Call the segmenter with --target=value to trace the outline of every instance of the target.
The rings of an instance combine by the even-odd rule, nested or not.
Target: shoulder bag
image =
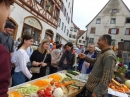
[[[40,73],[41,64],[40,67],[31,67],[30,70],[32,73]],[[42,62],[44,62],[46,58],[47,54],[45,54],[45,56]]]

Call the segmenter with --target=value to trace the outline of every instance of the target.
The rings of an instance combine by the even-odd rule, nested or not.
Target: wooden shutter
[[[119,34],[119,29],[117,27],[116,31],[116,34]]]
[[[129,36],[130,34],[130,27],[129,29]]]
[[[91,34],[95,34],[95,30],[96,28],[95,27],[91,27],[91,31],[90,32]]]
[[[111,29],[109,28],[108,34],[111,34]]]

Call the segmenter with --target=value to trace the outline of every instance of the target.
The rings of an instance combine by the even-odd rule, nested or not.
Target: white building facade
[[[34,45],[38,45],[42,39],[49,37],[50,37],[52,42],[56,41],[57,39],[56,37],[57,33],[63,37],[65,39],[61,39],[60,42],[63,44],[67,41],[69,36],[67,34],[67,30],[71,29],[70,28],[72,13],[73,13],[72,8],[73,10],[72,3],[73,0],[37,0],[16,0],[14,5],[15,7],[15,8],[11,13],[11,21],[16,25],[15,30],[12,36],[13,36],[14,40],[17,40],[20,36],[21,38],[23,34],[28,33],[32,34],[34,38]],[[66,10],[66,15],[68,11],[68,15],[65,17],[63,16],[63,12],[61,12],[61,9],[63,2],[66,7],[67,11]],[[63,25],[66,25],[66,29],[64,26],[62,31],[61,29],[61,25],[59,30],[59,17],[65,24]],[[68,17],[70,18],[69,21],[69,23],[66,21],[68,21]],[[71,14],[70,12],[70,8],[71,6]],[[68,4],[70,3],[70,7]],[[69,35],[69,30],[68,33]],[[64,32],[65,30],[65,34]],[[67,20],[66,19],[67,17]],[[62,25],[62,22],[61,23]]]
[[[78,37],[77,41],[77,45],[87,46],[86,45],[86,31],[82,31],[82,34]]]
[[[66,44],[64,43],[68,42],[69,38],[69,36],[71,24],[73,13],[73,8],[74,0],[63,0],[62,3],[60,13],[58,24],[58,26],[56,32],[56,39],[54,40],[61,42],[62,44]]]
[[[71,26],[69,36],[69,42],[72,42],[74,46],[75,44],[76,46],[77,40],[77,35],[79,31],[79,29],[72,21]]]
[[[86,26],[87,30],[88,43],[95,43],[93,44],[97,45],[97,42],[100,36],[104,34],[107,34],[111,35],[113,40],[112,45],[116,45],[117,48],[119,48],[118,45],[120,42],[123,42],[123,48],[128,50],[128,47],[130,51],[130,11],[127,7],[122,0],[109,0],[109,1],[105,6],[90,23]]]

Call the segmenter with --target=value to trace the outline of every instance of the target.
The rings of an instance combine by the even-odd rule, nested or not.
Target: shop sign
[[[38,21],[34,18],[26,18],[24,22],[25,23],[31,26],[40,30],[42,29],[41,26]]]

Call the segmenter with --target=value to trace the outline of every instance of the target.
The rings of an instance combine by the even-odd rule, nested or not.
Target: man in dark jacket
[[[0,63],[0,85],[1,83],[0,88],[0,97],[8,97],[8,95],[7,95],[10,79],[10,65],[11,67],[10,60],[11,62],[10,57],[10,55],[6,49],[5,47],[0,44],[0,58],[1,56]],[[5,30],[4,29],[4,28],[6,20],[9,18],[10,11],[11,9],[10,10],[10,5],[11,5],[15,2],[12,0],[0,0],[0,32]]]

